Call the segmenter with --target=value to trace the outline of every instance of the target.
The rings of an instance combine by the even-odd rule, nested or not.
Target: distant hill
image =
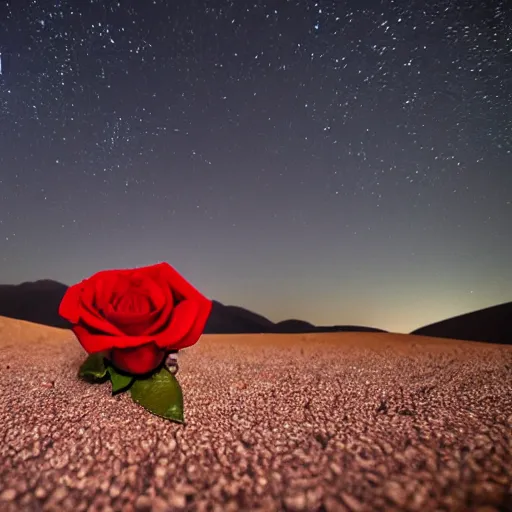
[[[64,284],[53,280],[46,279],[33,282],[27,282],[16,285],[0,285],[0,316],[24,320],[53,327],[70,328],[70,324],[59,316],[58,311],[59,305],[68,287]],[[212,304],[212,310],[204,330],[205,334],[279,333],[337,332],[386,332],[386,331],[369,327],[355,326],[315,326],[308,322],[293,319],[275,323],[268,319],[247,309],[237,306],[226,305],[214,300]]]
[[[58,307],[68,287],[67,285],[53,280],[40,280],[33,282],[25,282],[18,285],[0,285],[0,316],[23,320],[54,327],[67,328],[72,326],[58,314]]]
[[[204,330],[204,334],[225,334],[248,333],[265,333],[272,332],[274,324],[266,318],[243,308],[235,306],[227,306],[219,302],[214,300],[212,306],[212,310]]]
[[[274,324],[275,332],[280,333],[299,333],[315,332],[316,328],[314,325],[306,321],[299,320],[295,319],[291,319],[283,321]]]
[[[310,333],[319,332],[387,332],[387,331],[375,328],[360,326],[341,325],[327,326],[317,326],[305,321],[292,319],[279,322],[274,325],[274,333],[305,333],[312,332]]]
[[[512,301],[454,317],[422,327],[410,333],[416,335],[486,342],[505,344],[512,344]]]
[[[0,285],[0,316],[8,317],[59,328],[70,328],[71,324],[58,315],[58,308],[68,286],[57,281],[45,279],[32,282],[26,282],[16,285]],[[318,326],[299,319],[291,319],[275,323],[263,316],[238,306],[225,305],[214,300],[211,313],[204,330],[205,334],[282,333],[347,332],[388,332],[383,330],[370,327],[346,325]],[[508,344],[512,344],[512,301],[434,323],[415,330],[410,333],[414,335]]]

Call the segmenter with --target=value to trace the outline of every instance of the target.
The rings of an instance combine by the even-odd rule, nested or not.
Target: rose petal
[[[127,294],[131,293],[131,280],[126,276],[119,276],[114,286],[112,291],[112,295],[105,304],[105,309],[110,306],[113,306],[116,311],[119,305]]]
[[[83,326],[96,331],[100,333],[115,336],[120,336],[124,335],[123,331],[113,324],[99,313],[90,307],[81,300],[80,317],[79,323]]]
[[[115,294],[115,290],[119,288],[119,279],[121,276],[116,274],[111,271],[102,271],[93,275],[87,280],[90,285],[90,294],[93,302],[91,302],[98,311],[101,311],[106,305],[111,303]]]
[[[144,332],[150,327],[155,324],[155,323],[160,311],[155,311],[147,313],[137,314],[126,312],[115,311],[111,308],[105,312],[105,317],[114,325],[125,334],[130,335],[143,335],[148,333]]]
[[[169,297],[169,295],[159,284],[155,282],[151,279],[152,283],[156,286],[150,290],[152,291],[147,290],[148,292],[148,297],[152,304],[155,311],[160,311],[164,308]]]
[[[167,262],[163,262],[158,264],[152,265],[144,268],[145,273],[158,283],[167,282],[171,288],[175,299],[192,299],[205,300],[204,296],[187,281],[172,267]]]
[[[95,296],[94,294],[95,288],[92,283],[86,282],[82,288],[82,292],[79,298],[79,313],[81,321],[86,327],[92,328],[105,334],[118,335],[123,335],[123,332],[105,318],[104,314],[98,310],[95,304]]]
[[[162,289],[161,285],[145,273],[136,268],[131,277],[131,285],[130,290],[135,291],[149,298],[153,304],[155,309],[162,309],[165,304],[167,296]],[[133,284],[138,281],[137,285]]]
[[[118,302],[114,310],[118,313],[126,315],[138,315],[151,313],[151,304],[146,296],[142,295],[137,291],[130,288],[121,298]]]
[[[162,362],[166,354],[164,350],[159,348],[153,342],[136,347],[119,349],[115,347],[111,352],[110,359],[114,365],[121,370],[133,374],[145,374],[157,368]]]
[[[149,335],[153,335],[159,333],[170,320],[170,319],[173,314],[173,310],[175,307],[175,300],[171,289],[164,283],[160,289],[165,296],[165,300],[163,308],[159,311],[152,324],[148,326],[145,332],[140,334]]]
[[[103,319],[100,314],[83,302],[83,297],[87,295],[87,290],[90,289],[90,283],[85,280],[68,288],[59,306],[59,314],[73,324],[77,324],[81,321],[85,324],[94,329],[106,333],[114,335],[122,335],[123,333]]]
[[[82,281],[68,288],[65,293],[60,303],[59,308],[59,315],[73,324],[78,323],[80,315],[80,305],[79,300],[82,290]]]
[[[203,300],[198,302],[199,306],[192,328],[188,332],[173,348],[179,350],[194,345],[199,339],[203,333],[207,321],[211,312],[212,306],[212,302],[204,297]]]
[[[168,286],[164,283],[162,287],[149,278],[146,279],[152,283],[151,293],[155,293],[157,303],[163,306],[148,315],[140,315],[129,312],[113,311],[111,307],[104,315],[115,325],[126,334],[137,335],[151,335],[158,332],[168,322],[174,307],[174,301],[172,293]],[[133,323],[133,328],[129,325]]]
[[[169,323],[162,332],[156,334],[154,338],[156,343],[159,347],[171,350],[185,348],[194,344],[198,341],[209,315],[211,308],[211,302],[207,300],[200,301],[190,300],[184,300],[175,307],[171,319]]]
[[[90,354],[107,350],[110,350],[116,347],[119,348],[135,347],[153,341],[155,337],[149,336],[131,336],[125,335],[115,336],[100,334],[91,334],[88,329],[80,325],[76,325],[72,327],[73,332],[84,349]]]

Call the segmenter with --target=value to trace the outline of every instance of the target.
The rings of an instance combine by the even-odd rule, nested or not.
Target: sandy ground
[[[94,386],[76,379],[76,371],[86,355],[71,332],[0,317],[0,512],[13,511],[238,511],[477,511],[512,510],[512,347],[391,334],[349,333],[294,335],[204,335],[198,344],[180,353],[178,375],[185,397],[185,427],[153,416],[123,394],[112,397],[109,383]]]

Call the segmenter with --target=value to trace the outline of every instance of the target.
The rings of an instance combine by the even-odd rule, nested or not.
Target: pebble
[[[6,489],[5,492],[4,490],[0,496],[0,499],[3,501],[12,501],[15,499],[16,495],[17,494],[15,489]]]
[[[40,487],[37,487],[34,493],[35,497],[39,499],[42,499],[46,497],[47,496],[47,492],[43,487],[39,486]]]
[[[186,506],[186,497],[184,494],[176,493],[178,492],[173,492],[169,499],[169,504],[173,507],[180,509],[184,509]]]
[[[148,512],[151,510],[152,506],[152,500],[147,496],[140,495],[135,501],[134,505],[136,510],[139,511],[144,512]]]
[[[340,496],[344,502],[350,509],[353,512],[360,512],[364,510],[364,505],[357,499],[348,493],[342,492]]]
[[[386,496],[394,503],[398,506],[402,508],[404,507],[407,500],[406,494],[403,488],[396,482],[388,482],[384,488],[384,492]]]
[[[301,491],[296,493],[285,496],[283,501],[285,505],[289,511],[298,512],[306,510],[307,502],[306,494]]]

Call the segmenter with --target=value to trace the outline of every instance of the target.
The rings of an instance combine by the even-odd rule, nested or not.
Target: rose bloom
[[[102,271],[68,288],[59,306],[59,314],[72,323],[72,330],[83,347],[89,354],[101,352],[120,370],[132,374],[145,374],[157,368],[164,360],[169,351],[189,347],[197,342],[203,331],[213,304],[165,262],[153,265],[134,269]]]

